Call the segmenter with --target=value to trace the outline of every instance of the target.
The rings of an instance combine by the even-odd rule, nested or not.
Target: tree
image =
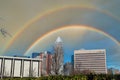
[[[63,73],[63,52],[62,41],[60,37],[58,37],[55,43],[54,49],[54,53],[52,59],[52,74],[57,75],[62,75]]]
[[[31,70],[28,76],[31,77],[36,77],[37,75],[36,68],[35,68],[31,69]]]
[[[72,71],[72,75],[76,75],[81,74],[80,65],[82,64],[77,64],[74,68],[73,73]]]
[[[67,75],[68,76],[72,74],[73,69],[73,65],[69,62],[68,62],[64,64],[64,75]]]
[[[10,36],[8,37],[12,37],[13,36],[9,33],[3,28],[1,28],[0,31],[1,34],[5,37]]]

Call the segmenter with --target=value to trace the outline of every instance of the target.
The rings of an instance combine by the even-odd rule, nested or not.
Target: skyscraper
[[[45,52],[41,52],[40,55],[40,59],[42,59],[42,63],[41,67],[42,69],[40,70],[42,70],[41,74],[45,76],[51,74],[51,70],[52,62],[52,54],[50,52],[46,51]]]
[[[93,71],[96,73],[107,73],[106,60],[106,50],[102,49],[103,50],[75,50],[74,53],[74,69],[77,70],[82,71],[86,70]]]
[[[52,69],[53,67],[53,73],[56,75],[63,74],[63,42],[61,38],[59,37],[58,37],[55,42],[54,49],[53,59],[52,64],[53,64]]]
[[[58,37],[55,42],[55,49],[57,50],[58,54],[60,57],[59,62],[60,60],[60,65],[61,63],[63,67],[63,42],[61,38],[62,37]]]

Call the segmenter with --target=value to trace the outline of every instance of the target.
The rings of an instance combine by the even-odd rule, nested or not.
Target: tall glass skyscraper
[[[61,74],[62,76],[63,72],[63,57],[64,59],[63,54],[63,42],[61,38],[59,37],[58,37],[55,42],[54,49],[54,59],[56,71],[57,70],[59,70],[55,72],[58,74]]]

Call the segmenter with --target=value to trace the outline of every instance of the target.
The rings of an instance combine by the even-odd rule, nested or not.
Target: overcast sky
[[[79,49],[83,48],[88,49],[106,49],[107,51],[107,64],[110,68],[111,66],[119,68],[118,67],[120,66],[119,60],[120,62],[120,42],[119,44],[120,38],[120,12],[119,8],[120,1],[118,0],[65,0],[14,0],[0,0],[0,28],[4,28],[5,30],[6,31],[12,35],[12,37],[9,36],[5,37],[0,33],[0,54],[3,55],[9,56],[18,55],[31,55],[32,52],[39,52],[47,50],[52,51],[52,45],[53,47],[55,41],[58,36],[62,36],[61,37],[64,43],[64,50],[65,54],[64,59],[65,62],[70,61],[71,58],[70,58],[73,53],[75,49]]]

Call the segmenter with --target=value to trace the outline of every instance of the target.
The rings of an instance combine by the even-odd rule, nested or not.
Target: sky
[[[107,66],[110,67],[120,68],[120,62],[119,64],[120,58],[120,12],[119,8],[120,1],[118,0],[33,0],[0,0],[0,28],[2,28],[12,35],[12,37],[8,36],[8,34],[5,38],[0,32],[0,55],[3,56],[24,55],[30,56],[32,52],[40,52],[45,51],[47,50],[52,52],[53,51],[53,47],[58,36],[62,38],[63,42],[64,56],[64,62],[72,61],[71,60],[71,55],[73,55],[74,51],[74,50],[85,49],[106,49]]]

